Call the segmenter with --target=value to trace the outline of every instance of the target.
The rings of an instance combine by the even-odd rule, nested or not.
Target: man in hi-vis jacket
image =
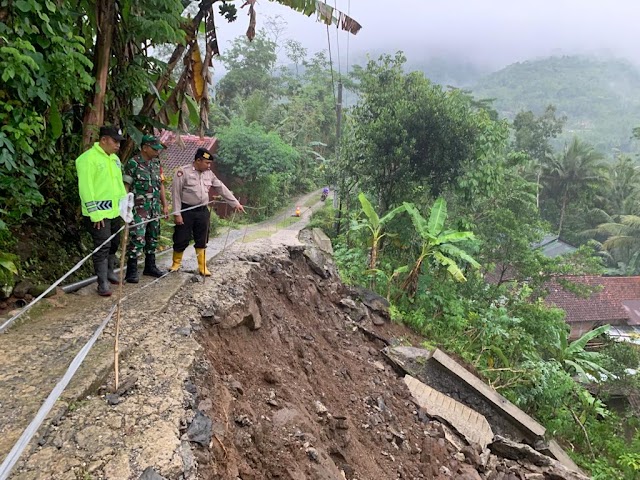
[[[99,132],[99,140],[88,150],[75,160],[78,177],[79,192],[82,205],[82,213],[85,218],[88,229],[93,237],[94,249],[100,245],[121,227],[119,203],[121,199],[127,195],[123,181],[121,169],[121,162],[116,154],[120,147],[120,143],[124,138],[121,131],[116,126],[102,126]],[[100,296],[110,296],[112,292],[109,283],[118,283],[118,279],[109,264],[109,256],[114,260],[119,244],[119,236],[117,236],[101,247],[93,256],[94,269],[98,279],[97,291]]]

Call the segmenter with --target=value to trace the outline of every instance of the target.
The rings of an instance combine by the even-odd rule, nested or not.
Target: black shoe
[[[108,266],[108,261],[106,258],[98,264],[94,265],[96,276],[97,274],[98,280],[97,291],[100,296],[111,296],[112,294],[107,276]]]
[[[108,257],[108,264],[107,277],[108,281],[112,284],[119,284],[119,277],[114,271],[117,261],[116,255],[111,255],[111,253]]]
[[[133,283],[135,284],[139,282],[138,268],[137,259],[135,258],[129,258],[127,261],[127,268],[125,280],[128,283]]]
[[[143,271],[143,275],[150,276],[158,278],[164,276],[165,272],[157,268],[155,261],[155,254],[147,254],[145,258],[145,267]]]

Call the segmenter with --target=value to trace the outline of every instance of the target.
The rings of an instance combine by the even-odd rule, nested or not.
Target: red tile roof
[[[165,173],[171,178],[178,167],[191,164],[194,160],[195,152],[200,147],[205,148],[213,153],[217,153],[219,146],[219,140],[215,137],[206,137],[200,138],[199,136],[186,134],[179,135],[174,132],[163,130],[159,135],[160,141],[167,147],[160,156]],[[233,191],[233,187],[242,183],[238,178],[230,177],[219,171],[218,166],[214,161],[211,169],[218,178],[229,188]],[[224,203],[214,203],[213,207],[217,215],[222,218],[228,217],[234,210]],[[245,204],[247,199],[243,196],[235,195],[241,203]],[[211,191],[211,196],[215,193]]]
[[[189,135],[187,134],[179,135],[174,132],[164,130],[159,134],[160,141],[168,147],[163,151],[161,158],[163,166],[167,174],[172,176],[175,170],[181,166],[191,164],[194,160],[194,156],[197,149],[201,147],[209,150],[213,153],[216,153],[218,146],[218,140],[214,137],[205,137],[201,138],[196,135]]]
[[[550,294],[545,298],[546,303],[565,310],[567,323],[593,322],[597,324],[626,325],[640,325],[640,276],[626,277],[577,276],[562,277],[563,280],[592,287],[602,287],[587,298],[575,294],[564,289],[557,280],[551,281],[548,287]]]

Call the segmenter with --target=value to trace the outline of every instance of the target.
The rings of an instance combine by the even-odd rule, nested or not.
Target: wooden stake
[[[119,336],[121,312],[121,303],[123,291],[124,275],[124,263],[125,259],[129,233],[129,226],[128,222],[125,226],[124,234],[122,242],[119,277],[118,293],[116,315],[116,317],[114,351],[114,358],[115,380],[114,392],[118,390],[119,386]]]

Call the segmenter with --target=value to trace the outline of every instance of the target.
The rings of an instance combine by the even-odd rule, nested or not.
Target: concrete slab
[[[545,454],[557,460],[561,463],[566,467],[576,472],[583,473],[582,471],[555,440],[548,440],[548,450],[540,450]]]
[[[487,384],[471,373],[439,349],[435,349],[431,355],[430,361],[436,361],[460,380],[464,382],[481,395],[506,417],[528,433],[533,437],[544,437],[546,430],[547,429],[510,402]]]
[[[442,351],[438,349],[430,350],[413,347],[400,346],[384,349],[384,354],[398,370],[415,377],[433,389],[458,401],[479,414],[483,414],[494,432],[518,442],[536,446],[541,443],[548,446],[538,451],[557,460],[570,470],[580,472],[578,467],[554,440],[547,441],[544,437],[546,431],[544,427]]]
[[[429,416],[443,419],[453,427],[470,443],[480,444],[483,451],[493,439],[494,434],[486,418],[473,410],[423,383],[414,377],[408,375],[404,377],[404,381],[418,405],[426,411]]]

